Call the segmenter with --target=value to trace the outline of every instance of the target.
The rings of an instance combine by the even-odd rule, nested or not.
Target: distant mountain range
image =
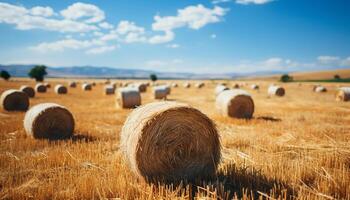
[[[48,77],[53,77],[74,78],[72,77],[81,78],[134,78],[139,79],[144,78],[148,78],[150,74],[155,73],[159,78],[164,79],[232,79],[241,77],[258,76],[278,74],[284,73],[280,71],[267,71],[251,73],[237,73],[215,74],[202,74],[192,73],[170,72],[160,72],[148,70],[136,69],[126,69],[109,67],[99,66],[74,66],[70,67],[47,67]],[[9,72],[11,76],[18,77],[27,77],[29,70],[35,66],[34,64],[28,65],[12,64],[10,65],[0,65],[0,70],[5,70]]]

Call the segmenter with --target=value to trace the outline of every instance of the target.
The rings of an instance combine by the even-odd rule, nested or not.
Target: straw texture
[[[127,87],[126,88],[122,88],[118,89],[117,98],[117,105],[121,107],[122,108],[134,108],[140,105],[141,105],[141,97],[140,93],[137,88]]]
[[[340,88],[339,88],[336,94],[336,100],[339,101],[350,101],[350,87],[342,87]]]

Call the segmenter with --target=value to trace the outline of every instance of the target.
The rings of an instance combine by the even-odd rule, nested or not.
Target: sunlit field
[[[185,182],[179,185],[149,184],[132,173],[119,149],[120,132],[124,122],[131,110],[117,108],[115,95],[106,96],[103,92],[104,80],[95,80],[96,84],[91,91],[83,91],[79,82],[77,88],[68,88],[68,95],[56,95],[53,88],[58,82],[67,85],[68,80],[47,79],[51,86],[46,94],[37,93],[35,98],[30,99],[30,107],[43,102],[52,102],[60,104],[68,108],[74,116],[76,124],[74,138],[59,141],[37,140],[26,135],[23,126],[24,112],[12,112],[0,111],[0,199],[180,199],[350,199],[350,102],[335,102],[335,90],[339,84],[328,83],[323,84],[329,90],[325,93],[313,93],[311,83],[292,83],[282,84],[286,90],[285,97],[267,97],[267,86],[273,82],[257,81],[245,81],[243,88],[252,95],[255,105],[255,111],[252,120],[235,119],[222,116],[216,111],[214,89],[218,82],[226,82],[230,87],[235,83],[244,83],[237,81],[204,81],[206,85],[200,89],[193,87],[194,80],[191,88],[182,88],[183,81],[158,81],[159,83],[178,82],[179,88],[173,88],[167,100],[187,103],[203,112],[214,121],[219,131],[222,147],[222,157],[216,177],[211,180],[203,180],[189,184]],[[7,89],[18,88],[22,85],[34,86],[35,82],[28,79],[12,79],[12,81],[0,81],[0,93]],[[141,94],[143,105],[154,101],[150,86],[146,92]],[[249,88],[252,83],[260,83],[260,91],[254,91]],[[118,83],[126,81],[114,80]]]

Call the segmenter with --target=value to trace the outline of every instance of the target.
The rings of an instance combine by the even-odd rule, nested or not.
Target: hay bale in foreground
[[[167,96],[170,92],[169,93],[170,89],[168,86],[164,85],[161,86],[154,86],[153,89],[153,94],[155,99],[166,99]]]
[[[197,178],[204,178],[215,174],[221,155],[220,151],[221,149],[218,133],[214,123],[204,114],[198,110],[182,103],[164,101],[151,103],[136,109],[129,115],[121,131],[121,149],[125,156],[133,172],[149,181],[154,181],[177,182],[185,179],[189,180],[193,180]]]
[[[217,109],[222,115],[231,117],[236,118],[248,118],[246,119],[252,118],[254,111],[254,102],[250,94],[244,90],[240,89],[234,89],[232,90],[226,90],[220,93],[216,98],[216,107]]]
[[[137,88],[129,87],[125,87],[127,88],[122,88],[118,89],[117,96],[117,105],[121,107],[122,108],[134,108],[141,105],[141,96],[139,91]]]
[[[259,85],[255,84],[252,84],[251,87],[252,90],[259,90]]]
[[[35,138],[40,139],[63,139],[73,136],[74,126],[75,125],[73,116],[68,109],[60,105],[53,103],[43,103],[37,105],[33,107],[25,114],[24,121],[24,128],[27,134]]]
[[[190,88],[191,86],[191,84],[187,82],[183,84],[183,87],[186,88]]]
[[[339,101],[350,101],[350,87],[342,87],[340,88],[339,88],[336,94],[336,100]]]
[[[35,91],[32,87],[25,85],[24,85],[20,87],[20,91],[25,92],[28,96],[28,97],[32,98],[35,97]]]
[[[69,82],[69,87],[74,88],[76,88],[77,84],[77,83],[73,81],[74,82]]]
[[[219,84],[219,85],[216,86],[215,91],[216,96],[217,95],[226,90],[229,90],[229,88],[224,85]]]
[[[268,91],[268,95],[273,96],[277,96],[281,97],[285,95],[285,89],[283,87],[275,85],[271,85],[270,87],[269,85]]]
[[[38,83],[37,85],[36,83],[35,90],[36,92],[41,93],[45,93],[47,91],[47,87],[43,84],[42,83]]]
[[[320,93],[323,92],[327,92],[327,89],[325,87],[321,86],[317,86],[314,90],[314,92]]]
[[[112,85],[106,85],[104,88],[104,93],[107,95],[113,95],[115,92],[115,87]]]
[[[82,89],[85,91],[91,91],[92,89],[92,85],[88,83],[84,83],[83,85],[82,83]]]
[[[67,87],[64,86],[59,84],[60,85],[56,85],[55,88],[55,92],[58,94],[67,94],[68,90]]]
[[[27,94],[26,93],[19,90],[15,90],[12,89],[4,91],[1,95],[0,98],[1,107],[5,110],[8,111],[25,111],[28,109],[29,105],[29,98]]]

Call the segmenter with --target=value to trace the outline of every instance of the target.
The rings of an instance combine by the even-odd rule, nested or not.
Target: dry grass
[[[250,120],[242,120],[223,117],[216,112],[214,89],[217,83],[205,81],[206,86],[200,90],[194,87],[188,88],[174,88],[168,99],[188,103],[208,115],[217,124],[223,146],[223,156],[216,179],[177,186],[147,184],[132,173],[123,159],[119,147],[120,130],[127,116],[132,111],[120,109],[115,106],[116,97],[103,95],[103,85],[96,81],[97,85],[90,92],[82,91],[80,86],[70,89],[67,95],[57,96],[51,87],[47,93],[39,93],[31,101],[31,106],[45,102],[51,102],[63,105],[71,111],[76,121],[76,136],[72,139],[55,142],[44,140],[35,140],[25,135],[23,127],[24,112],[11,113],[0,110],[0,199],[99,199],[110,198],[133,199],[190,199],[196,197],[227,199],[231,198],[248,199],[253,198],[272,199],[350,199],[350,102],[335,102],[335,84],[323,84],[329,91],[325,93],[312,93],[312,85],[294,83],[282,85],[286,90],[286,96],[279,98],[268,98],[266,90],[270,83],[259,81],[261,91],[254,91],[246,87],[254,99],[255,109],[254,118]],[[17,88],[24,84],[34,86],[34,82],[22,79],[10,82],[0,81],[0,92],[12,88]],[[143,104],[154,101],[152,92],[141,93]],[[53,85],[64,82],[58,80],[48,80]]]

